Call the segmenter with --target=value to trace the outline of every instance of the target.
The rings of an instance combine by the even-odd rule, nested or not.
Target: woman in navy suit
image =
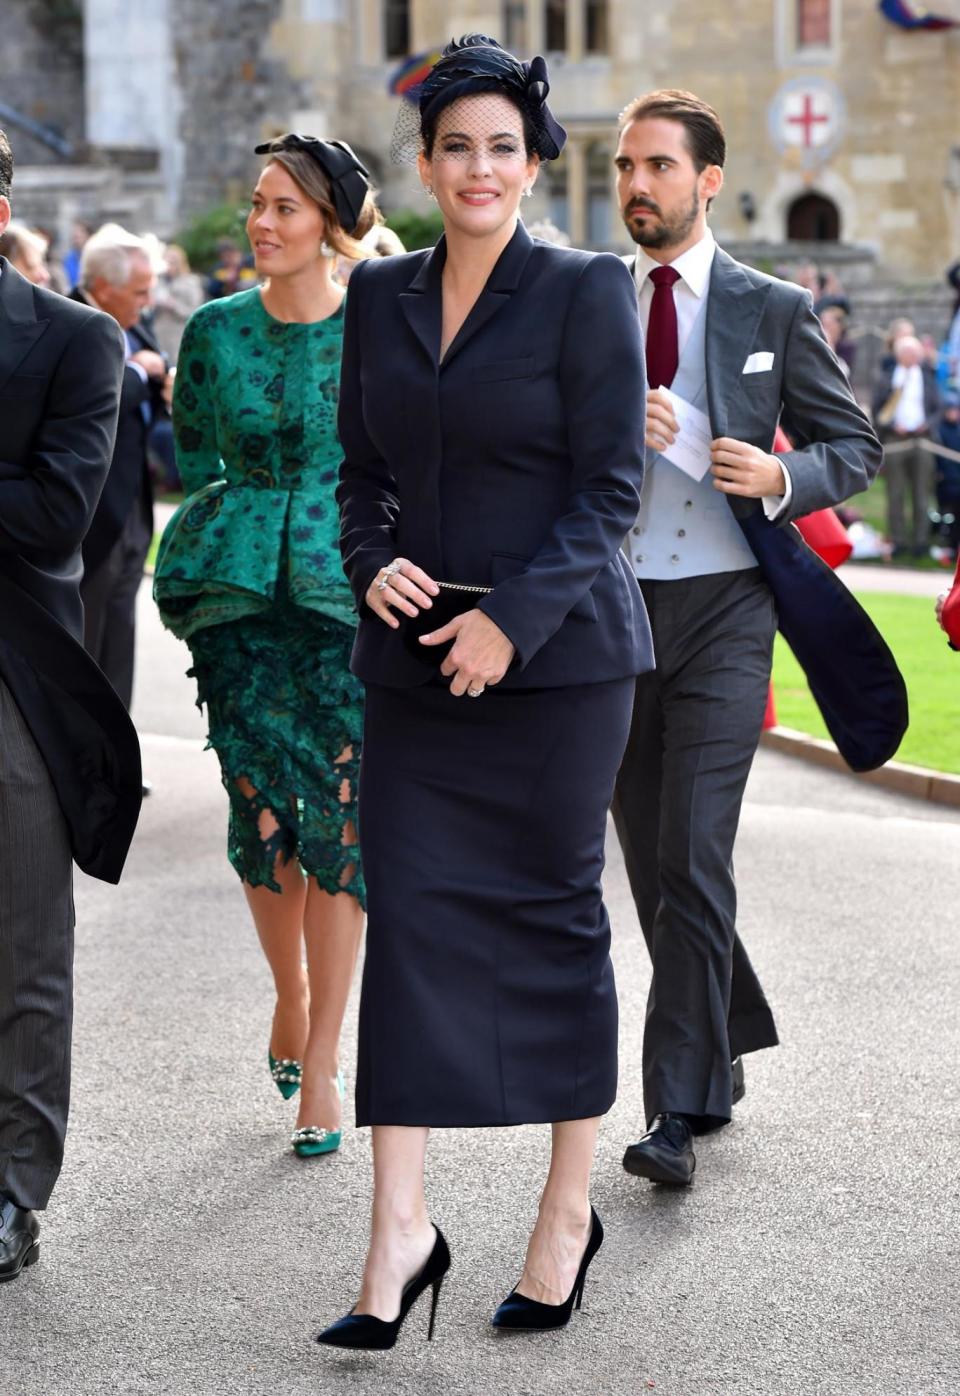
[[[636,517],[642,476],[645,378],[633,283],[619,258],[559,248],[530,239],[517,214],[543,159],[558,155],[565,135],[549,113],[544,60],[522,65],[487,38],[472,36],[448,48],[420,90],[420,177],[443,213],[445,234],[434,250],[358,265],[347,298],[339,426],[344,453],[339,490],[342,553],[361,616],[352,666],[367,688],[359,832],[368,886],[369,920],[360,1016],[356,1122],[373,1126],[375,1181],[372,1235],[359,1301],[320,1341],[350,1347],[390,1347],[409,1306],[431,1284],[437,1295],[450,1255],[428,1216],[422,1175],[429,1128],[552,1123],[553,1156],[520,1283],[493,1317],[500,1327],[558,1327],[567,1321],[603,1232],[587,1191],[599,1122],[616,1097],[617,1005],[601,886],[606,814],[629,727],[635,675],[654,666],[640,592],[618,549]]]

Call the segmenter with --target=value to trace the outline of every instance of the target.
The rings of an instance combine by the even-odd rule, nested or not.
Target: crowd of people
[[[807,668],[839,748],[859,770],[888,760],[907,725],[904,685],[888,648],[836,576],[811,562],[791,522],[867,488],[881,466],[881,445],[802,289],[739,264],[716,245],[706,214],[722,188],[726,143],[719,114],[693,94],[664,89],[631,101],[617,123],[618,204],[636,252],[622,259],[532,238],[519,215],[544,163],[560,156],[567,135],[551,111],[545,61],[522,63],[482,34],[449,45],[402,116],[414,132],[396,136],[444,221],[437,247],[405,257],[385,233],[367,170],[347,144],[291,133],[266,143],[246,222],[252,265],[226,248],[207,300],[176,249],[165,249],[166,297],[155,298],[157,248],[113,224],[94,231],[80,248],[77,286],[65,297],[0,261],[0,379],[13,425],[0,474],[0,705],[0,828],[19,828],[16,862],[2,854],[9,911],[0,929],[0,1279],[12,1279],[39,1257],[39,1221],[61,1167],[69,1088],[70,862],[115,881],[133,834],[143,784],[130,717],[133,608],[151,530],[146,440],[168,410],[184,499],[161,539],[153,590],[165,626],[185,640],[229,802],[228,849],[276,988],[265,1066],[298,1114],[289,1147],[306,1160],[343,1146],[342,1024],[366,914],[355,1119],[373,1129],[372,1225],[357,1303],[317,1338],[337,1348],[390,1348],[417,1298],[432,1291],[432,1326],[451,1251],[430,1216],[423,1173],[431,1128],[550,1124],[551,1156],[519,1280],[491,1318],[499,1329],[565,1327],[605,1236],[590,1193],[597,1132],[618,1091],[618,1009],[601,881],[607,812],[611,807],[653,972],[641,1064],[623,1063],[643,1111],[622,1163],[632,1177],[684,1187],[694,1177],[696,1137],[726,1125],[746,1089],[743,1057],[778,1043],[774,1014],[738,934],[733,855],[743,793],[761,731],[777,624]],[[0,133],[0,233],[10,217],[14,159]],[[914,388],[893,368],[891,386],[915,406]],[[772,449],[782,414],[796,445]],[[708,443],[690,436],[700,416],[712,426]],[[151,300],[168,318],[145,324]]]

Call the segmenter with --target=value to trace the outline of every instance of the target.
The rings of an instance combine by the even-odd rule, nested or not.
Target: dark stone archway
[[[840,240],[841,227],[839,210],[834,202],[826,196],[816,193],[807,193],[796,199],[788,208],[786,236],[789,241],[812,242],[836,242]]]

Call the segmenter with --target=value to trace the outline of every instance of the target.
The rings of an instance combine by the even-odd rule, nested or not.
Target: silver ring
[[[379,591],[384,591],[389,584],[391,579],[401,571],[401,562],[395,561],[384,568],[381,577],[377,580],[376,585]]]
[[[484,686],[479,688],[468,688],[467,693],[470,698],[479,698],[484,692]]]

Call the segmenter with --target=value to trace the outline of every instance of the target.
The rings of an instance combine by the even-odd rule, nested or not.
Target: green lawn
[[[896,759],[949,773],[960,773],[960,656],[949,649],[946,638],[935,622],[933,600],[929,598],[877,593],[858,597],[894,652],[908,687],[911,723]],[[784,641],[778,634],[774,662],[774,695],[778,723],[820,737],[829,738],[829,734],[811,697],[803,673]]]

